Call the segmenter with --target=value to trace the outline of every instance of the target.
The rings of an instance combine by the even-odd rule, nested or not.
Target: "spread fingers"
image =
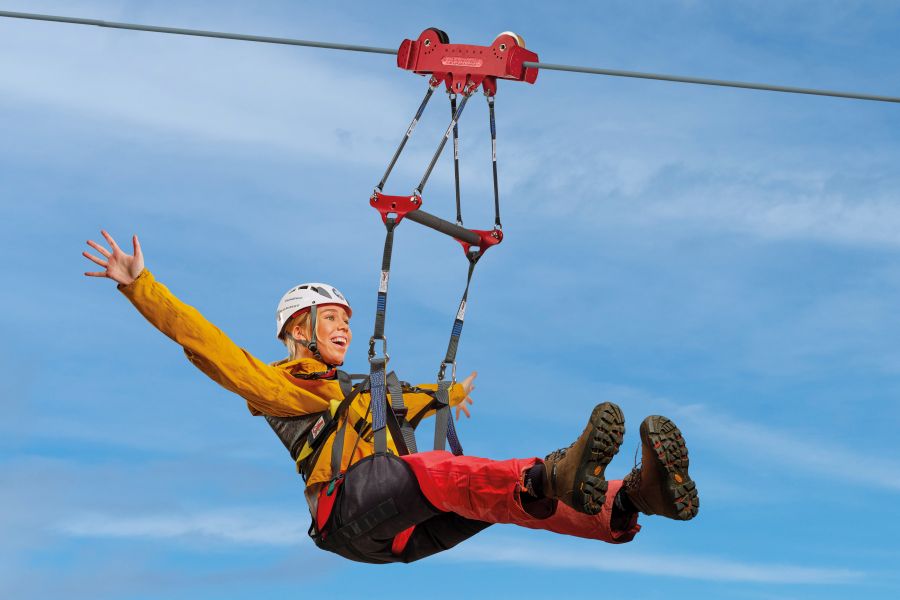
[[[102,255],[108,259],[112,254],[99,244],[91,240],[87,240],[87,244],[97,251]]]
[[[86,251],[82,253],[85,258],[90,260],[96,264],[102,267],[106,268],[108,267],[108,263],[94,256]]]

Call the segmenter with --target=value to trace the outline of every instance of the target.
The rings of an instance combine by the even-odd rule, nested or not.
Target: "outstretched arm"
[[[86,277],[107,277],[117,282],[119,289],[151,324],[184,348],[185,353],[191,362],[216,382],[247,400],[251,413],[277,416],[292,416],[322,411],[328,408],[327,396],[314,393],[315,385],[301,386],[284,372],[260,361],[238,346],[224,333],[207,320],[194,308],[182,302],[144,268],[144,261],[137,235],[133,237],[134,254],[130,255],[124,252],[107,232],[103,231],[103,235],[109,245],[110,250],[93,241],[87,242],[100,256],[84,252],[84,256],[105,270],[86,273]]]

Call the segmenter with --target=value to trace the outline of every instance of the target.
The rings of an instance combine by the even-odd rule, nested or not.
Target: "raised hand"
[[[469,408],[465,405],[469,405],[473,404],[473,400],[469,395],[475,389],[474,380],[477,376],[477,372],[473,371],[466,379],[460,382],[466,394],[464,401],[457,405],[455,417],[457,421],[460,419],[461,413],[465,414],[468,419],[471,416]]]
[[[129,255],[122,250],[108,232],[101,230],[102,235],[110,246],[111,251],[92,240],[88,240],[87,244],[99,253],[103,258],[96,257],[85,250],[82,255],[104,269],[104,271],[92,272],[85,272],[84,276],[109,278],[120,284],[127,285],[133,282],[144,268],[144,261],[139,241],[136,235],[133,236],[133,255]]]

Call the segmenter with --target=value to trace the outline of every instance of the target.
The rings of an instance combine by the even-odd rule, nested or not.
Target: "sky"
[[[686,523],[645,516],[637,539],[622,547],[498,524],[446,553],[409,565],[363,566],[317,550],[307,536],[308,514],[292,461],[266,424],[189,364],[178,347],[146,323],[109,280],[87,279],[81,250],[106,227],[124,246],[133,233],[140,235],[148,270],[262,361],[280,360],[285,351],[272,334],[274,308],[283,291],[302,281],[329,281],[341,289],[355,307],[348,369],[362,371],[373,318],[384,230],[367,200],[425,91],[425,82],[383,56],[0,19],[0,243],[6,258],[0,290],[0,596],[7,598],[166,599],[395,596],[541,598],[578,594],[634,598],[896,598],[900,592],[900,454],[895,443],[900,422],[900,109],[898,105],[541,71],[535,85],[501,81],[496,99],[503,239],[476,268],[459,355],[460,374],[479,371],[472,418],[458,425],[467,454],[495,458],[542,456],[575,440],[596,402],[616,401],[626,414],[626,440],[606,475],[619,479],[633,467],[640,421],[649,414],[668,415],[683,430],[702,502],[699,517]],[[491,3],[315,2],[0,0],[5,10],[390,47],[435,25],[455,42],[488,45],[501,31],[516,31],[544,62],[897,95],[900,7],[888,1]],[[412,222],[397,229],[387,330],[392,367],[412,382],[434,381],[465,280],[466,262],[456,243]],[[462,192],[466,226],[489,229],[493,220],[487,109],[476,95],[461,120]],[[414,188],[448,122],[448,110],[437,95],[385,190],[402,195]],[[425,190],[425,210],[453,219],[452,163],[446,153]]]

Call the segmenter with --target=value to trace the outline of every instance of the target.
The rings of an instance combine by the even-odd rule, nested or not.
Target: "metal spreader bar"
[[[421,209],[408,212],[404,217],[413,221],[468,244],[477,246],[481,244],[482,238],[477,234],[470,230],[431,214]]]

